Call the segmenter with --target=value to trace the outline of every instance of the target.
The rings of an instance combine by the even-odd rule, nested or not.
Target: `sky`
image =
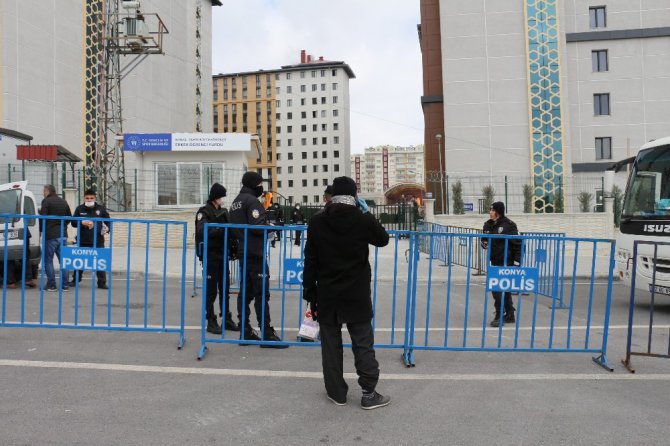
[[[362,153],[366,147],[389,144],[402,146],[423,144],[423,116],[420,103],[422,91],[422,76],[421,55],[416,26],[420,21],[419,0],[223,0],[223,6],[213,8],[213,74],[274,69],[299,63],[302,48],[313,56],[348,63],[357,77],[350,80],[351,138],[351,153]]]

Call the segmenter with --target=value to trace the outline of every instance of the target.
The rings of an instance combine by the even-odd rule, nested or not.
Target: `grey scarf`
[[[335,203],[343,204],[352,206],[356,206],[357,204],[356,198],[352,196],[348,195],[337,195],[332,197],[332,202]]]

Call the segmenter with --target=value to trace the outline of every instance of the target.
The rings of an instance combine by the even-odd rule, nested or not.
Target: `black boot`
[[[500,313],[496,312],[494,318],[490,323],[490,326],[493,327],[499,327],[500,323]]]
[[[218,323],[216,317],[212,317],[208,319],[207,324],[207,332],[218,335],[222,334],[222,329],[220,325]]]
[[[239,325],[235,322],[234,321],[231,314],[226,315],[225,324],[225,329],[231,331],[239,332],[241,330],[240,329]]]
[[[256,331],[250,327],[248,323],[247,323],[245,327],[244,333],[240,333],[240,340],[255,341],[260,341],[261,339]],[[242,342],[238,345],[243,346],[245,346],[252,345]]]
[[[273,327],[269,326],[265,328],[263,336],[263,341],[267,341],[280,342],[282,341],[278,336]],[[274,344],[270,345],[261,345],[261,348],[267,348],[284,349],[290,347],[287,345],[281,345]]]
[[[515,310],[513,309],[506,311],[503,319],[504,323],[514,323],[516,322],[515,317]]]

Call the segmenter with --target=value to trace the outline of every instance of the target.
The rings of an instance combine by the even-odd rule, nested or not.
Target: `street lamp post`
[[[437,139],[438,145],[439,172],[439,176],[441,195],[441,210],[443,214],[446,214],[445,200],[445,196],[444,181],[442,167],[441,144],[442,134],[436,134],[435,137]],[[445,170],[446,172],[446,167]]]

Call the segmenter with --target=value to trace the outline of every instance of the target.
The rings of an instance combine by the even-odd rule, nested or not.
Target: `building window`
[[[313,186],[317,186],[319,185],[318,183],[318,179],[314,179],[313,182]]]
[[[598,6],[596,7],[589,7],[589,16],[590,28],[606,28],[606,6]]]
[[[323,159],[327,158],[327,151],[322,151],[322,158],[325,158]]]
[[[302,166],[301,171],[303,173],[307,173],[307,166]]]
[[[328,165],[324,164],[322,167],[322,171],[324,172],[328,172]]]
[[[307,138],[301,138],[301,144],[302,146],[306,146],[307,142]]]
[[[276,108],[280,108],[281,104],[281,102],[282,101],[278,100],[276,102]]]
[[[306,132],[307,130],[307,126],[305,125],[301,125],[301,132]]]
[[[318,151],[313,151],[313,159],[318,159]]]
[[[337,90],[338,88],[338,84],[336,83],[332,83],[332,90]]]
[[[318,143],[318,138],[313,138],[312,145],[317,145]]]
[[[281,120],[281,115],[280,113],[276,113],[276,120]]]
[[[292,174],[293,172],[293,166],[288,166],[288,174]],[[280,173],[279,171],[278,173]]]
[[[603,72],[608,71],[608,50],[593,50],[592,53],[592,72]]]
[[[326,97],[321,97],[321,104],[326,104]]]
[[[293,180],[289,180],[288,183],[288,187],[293,187]]]
[[[335,164],[334,166],[334,170],[335,172],[339,172],[339,164]]]
[[[322,144],[326,145],[327,143],[327,137],[322,137]]]
[[[336,149],[333,153],[334,158],[339,158],[339,151],[337,150]]]
[[[158,206],[191,206],[205,202],[208,197],[209,189],[214,182],[224,183],[224,163],[157,163],[155,168],[157,189],[156,202]]]
[[[336,109],[334,110],[333,111],[333,116],[336,117],[340,114],[339,113],[337,109]]]
[[[302,181],[302,187],[307,187],[307,181],[308,180],[304,179]]]
[[[316,70],[312,70],[311,73],[311,77],[314,78],[316,77]]]
[[[338,102],[338,96],[333,96],[333,104],[337,104]]]
[[[611,137],[596,137],[595,140],[595,152],[596,160],[612,159],[611,146]]]
[[[326,117],[326,110],[321,110],[321,117],[324,118]],[[338,110],[334,110],[334,112],[336,111]]]
[[[292,196],[287,197],[289,198],[289,203],[292,204],[294,199],[294,197]]]
[[[319,203],[319,195],[314,195],[314,203]]]
[[[601,94],[594,94],[594,115],[598,116],[601,115],[610,115],[610,97],[609,93],[605,93]]]
[[[335,136],[334,139],[334,144],[338,144],[339,142],[339,136]]]
[[[287,115],[287,119],[290,119],[288,120],[292,119],[292,112],[288,112]]]
[[[336,76],[337,75],[337,71],[336,69],[332,69],[332,73],[331,71],[332,76]]]
[[[280,95],[281,91],[281,87],[276,87],[276,94],[279,95]]]
[[[293,153],[289,152],[288,155],[288,160],[293,160]]]
[[[317,91],[318,87],[318,85],[316,84],[312,84],[312,89],[313,93],[315,91]]]
[[[301,85],[300,88],[300,92],[304,92],[302,93],[306,92],[306,85]]]
[[[281,147],[281,140],[276,140],[276,147]]]
[[[327,124],[322,124],[321,126],[321,130],[323,131],[327,131]]]
[[[322,181],[322,185],[325,186],[329,185],[328,184],[328,179],[323,179]]]
[[[300,73],[300,78],[305,78],[305,73],[306,72],[302,71]]]
[[[302,159],[307,159],[307,152],[302,152]]]
[[[313,172],[316,173],[318,172],[318,165],[313,165]]]
[[[292,126],[287,126],[287,131],[288,133],[292,133]]]
[[[307,103],[306,102],[305,98],[301,98],[301,106],[303,106]]]
[[[318,127],[317,124],[313,124],[312,129],[315,133],[316,132]]]
[[[326,70],[321,70],[321,77],[325,77],[326,75]]]
[[[292,146],[292,139],[288,139],[287,142],[287,146],[290,146],[288,147]]]
[[[287,106],[290,107],[292,106],[292,99],[288,99],[287,102]]]
[[[321,91],[326,91],[326,85],[327,84],[323,83],[321,85]]]
[[[315,97],[313,98],[312,99],[312,104],[315,105],[317,104],[317,98]]]
[[[291,74],[292,73],[288,72],[286,74],[286,79],[289,80],[291,79]]]
[[[276,127],[276,132],[277,134],[281,133],[281,127],[277,126],[279,127]]]
[[[291,86],[287,86],[287,88],[286,89],[288,94],[291,94],[292,92],[292,88]]]
[[[302,119],[306,119],[306,112],[304,111],[301,112],[301,117]]]
[[[279,176],[282,172],[282,167],[277,167],[277,173]],[[291,168],[292,167],[289,167],[289,171]]]
[[[303,201],[301,202],[306,203],[308,202],[308,198],[307,195],[303,195],[302,198]]]
[[[337,130],[335,131],[339,130],[339,123],[334,123],[333,126],[333,130]]]

